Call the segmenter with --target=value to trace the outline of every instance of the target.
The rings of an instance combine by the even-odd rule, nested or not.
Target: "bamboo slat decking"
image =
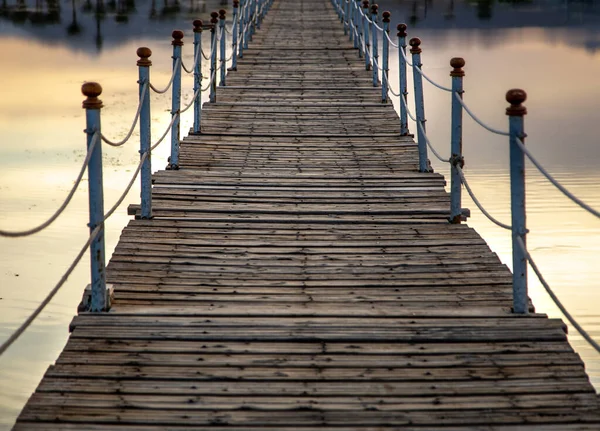
[[[116,292],[111,313],[78,315],[72,322],[70,339],[55,365],[51,366],[18,419],[15,430],[238,430],[265,429],[311,431],[319,429],[372,430],[600,430],[598,401],[580,359],[567,342],[563,322],[539,314],[511,315],[511,275],[476,232],[465,225],[448,225],[448,198],[441,175],[417,172],[417,148],[411,137],[399,137],[398,120],[391,103],[381,104],[380,89],[372,86],[371,77],[345,37],[330,6],[315,0],[277,1],[238,66],[217,94],[217,103],[203,105],[203,133],[183,139],[179,171],[158,171],[154,177],[154,220],[132,220],[123,232],[107,271]]]

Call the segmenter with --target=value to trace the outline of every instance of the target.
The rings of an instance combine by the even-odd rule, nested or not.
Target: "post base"
[[[85,312],[89,312],[91,305],[91,284],[89,284],[85,287],[81,302],[77,308],[78,313]],[[114,288],[112,284],[106,284],[106,298],[105,300],[106,308],[101,311],[105,312],[109,311],[114,300]]]

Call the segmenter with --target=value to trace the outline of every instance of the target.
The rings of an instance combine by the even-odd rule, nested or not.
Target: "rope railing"
[[[457,166],[461,181],[468,193],[472,200],[483,215],[487,217],[491,222],[504,229],[508,230],[512,230],[512,226],[501,222],[490,214],[483,206],[472,190],[464,175],[464,172],[460,166]]]
[[[543,276],[537,265],[528,251],[522,238],[518,237],[517,239],[517,243],[519,247],[524,254],[530,266],[533,270],[542,285],[555,304],[571,324],[588,343],[600,354],[600,346],[577,321],[568,311],[551,288]]]
[[[171,87],[174,81],[176,73],[176,71],[179,67],[181,64],[181,60],[182,59],[178,58],[175,63],[172,72],[170,79],[167,85],[164,89],[160,90],[155,87],[152,83],[149,83],[150,88],[156,93],[159,94],[163,94],[167,92]]]
[[[86,305],[90,311],[107,311],[110,307],[110,299],[103,274],[104,270],[104,223],[116,212],[130,192],[137,178],[142,174],[142,217],[144,210],[144,188],[151,191],[150,155],[164,140],[169,133],[178,141],[178,125],[181,115],[193,106],[199,109],[201,92],[209,89],[216,81],[218,72],[227,67],[227,62],[235,58],[233,53],[226,60],[222,48],[220,65],[214,69],[205,87],[198,85],[191,100],[181,109],[175,103],[175,94],[180,91],[181,69],[194,74],[195,83],[201,83],[200,60],[203,55],[200,36],[202,23],[198,19],[194,24],[198,30],[195,35],[194,66],[189,69],[183,64],[181,52],[183,32],[173,31],[174,60],[172,74],[166,88],[159,90],[150,82],[149,71],[151,51],[147,48],[138,48],[140,74],[139,101],[133,123],[124,139],[119,142],[114,142],[104,136],[100,129],[100,109],[103,103],[97,98],[102,92],[100,85],[95,83],[85,83],[81,89],[87,98],[83,104],[86,111],[87,127],[85,131],[87,135],[87,153],[75,182],[63,203],[48,220],[36,227],[22,231],[0,230],[0,236],[11,237],[23,237],[42,231],[57,219],[65,210],[79,186],[86,170],[88,171],[88,180],[91,202],[100,199],[100,204],[90,205],[90,235],[80,251],[58,282],[34,311],[0,346],[0,355],[4,353],[25,331],[50,302],[77,266],[88,249],[91,255],[92,277],[90,301]],[[102,141],[112,146],[122,146],[129,140],[138,124],[140,128],[140,160],[131,178],[123,192],[109,210],[103,214],[102,163],[100,146]],[[173,106],[170,123],[159,140],[150,146],[149,90],[161,94],[166,92],[173,87]],[[262,1],[257,13],[238,31],[248,33],[252,24],[259,25],[261,18],[271,4],[270,0]],[[221,39],[219,27],[215,26],[216,35],[211,48],[211,57],[216,56],[217,44]],[[233,41],[232,50],[236,52],[242,40]],[[226,32],[236,31],[236,21],[230,30],[225,28]],[[242,16],[237,15],[241,23]],[[177,126],[177,134],[173,133]]]
[[[572,201],[591,214],[600,218],[600,212],[596,210],[584,202],[568,190],[545,169],[526,147],[520,138],[517,137],[515,140],[520,149],[528,158],[532,163],[545,178],[568,198]]]
[[[164,140],[171,130],[172,127],[175,122],[179,117],[179,113],[178,113],[172,117],[171,121],[167,127],[165,131],[157,141],[157,142],[153,144],[150,148],[152,151],[160,145]]]
[[[465,103],[458,93],[454,93],[454,97],[460,104],[467,114],[478,124],[485,129],[492,133],[504,136],[509,136],[510,134],[509,132],[505,132],[497,129],[492,128],[479,119]]]
[[[32,313],[11,335],[11,336],[0,345],[0,356],[25,332],[25,331],[50,302],[67,280],[68,278],[79,263],[81,259],[88,249],[91,243],[97,238],[103,227],[104,226],[97,226],[92,232],[84,245],[76,256],[74,260],[55,286]]]
[[[139,100],[137,111],[135,115],[131,126],[128,132],[125,137],[121,141],[115,142],[111,141],[102,134],[101,135],[102,141],[113,147],[119,147],[123,145],[128,142],[132,135],[138,122],[140,115],[143,103],[146,96],[146,88],[148,87],[148,83],[144,83],[143,86],[142,94]]]
[[[40,232],[50,226],[64,211],[71,201],[82,180],[84,174],[88,166],[88,164],[96,145],[99,141],[100,135],[99,133],[95,133],[89,147],[81,168],[69,193],[61,205],[50,218],[36,227],[22,231],[14,231],[0,230],[0,236],[5,237],[11,237],[13,238],[29,236]]]
[[[183,58],[181,65],[183,70],[188,74],[193,74],[194,72],[194,68],[198,62],[199,60],[199,51],[201,51],[201,44],[198,44],[198,45],[195,51],[194,50],[194,55],[193,66],[189,69],[184,65]]]
[[[143,164],[149,156],[150,152],[146,152],[141,155],[140,161],[130,181],[122,194],[117,200],[114,205],[110,208],[108,212],[105,214],[103,222],[104,222],[111,217],[121,204],[130,191],[141,170]]]
[[[419,128],[425,139],[425,141],[427,145],[431,150],[434,155],[442,162],[446,163],[450,163],[450,158],[443,158],[435,149],[431,143],[426,133],[422,124],[422,122],[418,121],[416,123],[418,128]]]
[[[509,117],[509,131],[504,131],[491,127],[478,118],[463,100],[463,68],[466,62],[461,58],[453,58],[450,62],[451,68],[452,86],[448,87],[438,84],[422,70],[420,41],[417,37],[410,40],[412,60],[405,54],[406,25],[398,24],[397,44],[389,36],[389,11],[383,14],[383,28],[377,24],[377,7],[363,1],[362,7],[351,0],[332,0],[346,33],[354,42],[360,58],[364,53],[366,70],[373,69],[374,79],[381,71],[382,81],[382,101],[386,101],[387,94],[400,98],[401,134],[408,134],[406,123],[409,118],[416,123],[419,149],[419,170],[426,172],[424,168],[428,163],[427,148],[441,161],[450,164],[451,174],[451,194],[450,223],[460,223],[462,218],[461,191],[463,187],[484,216],[497,226],[512,232],[513,244],[513,311],[517,313],[528,313],[528,306],[526,266],[528,262],[553,300],[566,318],[593,347],[600,352],[600,347],[569,313],[552,291],[525,247],[525,237],[529,232],[525,224],[525,157],[527,157],[546,179],[573,202],[594,216],[600,217],[600,212],[579,198],[553,177],[524,145],[523,118],[526,111],[522,104],[527,95],[521,90],[510,90],[505,98],[511,105],[506,112]],[[462,115],[463,111],[488,132],[509,137],[511,166],[511,225],[499,221],[486,210],[472,190],[463,171],[462,140]],[[447,159],[440,156],[431,143],[426,133],[424,112],[422,78],[435,87],[451,94],[451,157]],[[397,93],[390,83],[387,71],[388,51],[390,45],[398,50],[400,87]],[[413,68],[413,82],[415,89],[415,115],[408,107],[406,83],[406,67]],[[383,33],[383,64],[379,61],[376,29]]]

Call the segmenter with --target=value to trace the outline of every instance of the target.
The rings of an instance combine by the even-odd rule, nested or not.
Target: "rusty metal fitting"
[[[506,109],[506,115],[513,116],[524,116],[527,112],[526,108],[521,104],[527,99],[527,95],[525,91],[521,89],[510,89],[506,94],[506,101],[512,105]]]
[[[371,7],[371,14],[377,15],[378,13],[378,6],[377,4],[373,4]]]
[[[398,30],[397,36],[400,37],[406,37],[407,35],[407,31],[406,33],[407,27],[407,25],[403,23],[397,25],[397,32]]]
[[[411,40],[410,38],[409,44],[411,47],[410,53],[413,54],[419,54],[423,51],[420,49],[421,41],[419,38],[412,38]]]
[[[233,0],[233,6],[234,8],[238,8],[239,6],[239,0]]]
[[[464,70],[463,72],[462,68],[465,64],[465,60],[459,57],[455,57],[450,60],[450,64],[453,69],[450,74],[451,77],[464,77],[465,75]]]
[[[211,15],[211,23],[213,24],[217,24],[218,22],[218,18],[219,14],[216,12],[212,12]]]
[[[196,33],[202,33],[203,29],[203,22],[200,20],[198,19],[193,21],[193,27],[194,25],[193,32]]]
[[[458,156],[454,154],[450,157],[450,162],[452,166],[459,166],[461,169],[464,168],[465,163],[464,162],[464,157],[462,156]]]
[[[174,30],[172,33],[173,40],[172,43],[173,46],[183,46],[183,40],[184,35],[183,31],[179,30]]]
[[[220,9],[219,12],[219,19],[221,20],[225,20],[226,18],[226,10],[222,9]]]
[[[369,7],[369,0],[363,0],[362,5],[363,9],[368,9]]]
[[[141,47],[137,49],[136,54],[138,55],[139,59],[137,62],[137,66],[144,67],[148,67],[152,65],[151,59],[150,61],[149,58],[152,54],[152,52],[149,48],[145,47]]]
[[[390,21],[391,13],[388,11],[384,11],[382,15],[382,22],[387,23],[391,22]]]
[[[83,95],[87,97],[87,99],[83,101],[82,106],[85,109],[99,109],[103,107],[103,103],[98,97],[102,92],[102,88],[100,84],[95,82],[87,82],[82,85],[81,91]]]

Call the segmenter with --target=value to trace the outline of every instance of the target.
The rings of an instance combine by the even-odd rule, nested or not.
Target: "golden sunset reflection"
[[[85,156],[84,114],[80,89],[82,82],[96,80],[103,86],[102,126],[105,136],[118,141],[127,133],[137,107],[137,86],[136,49],[143,44],[153,49],[151,76],[157,87],[164,87],[170,78],[171,50],[169,34],[159,40],[137,39],[93,53],[53,43],[7,35],[0,36],[0,51],[5,59],[0,70],[3,91],[0,100],[0,229],[18,230],[31,227],[47,219],[66,198]],[[578,28],[455,29],[417,28],[409,32],[423,40],[423,68],[430,78],[449,87],[450,57],[461,56],[466,60],[465,101],[482,120],[501,131],[507,129],[505,92],[515,86],[527,90],[526,145],[566,187],[596,209],[600,208],[600,147],[596,133],[600,120],[600,54],[590,48],[600,38]],[[528,165],[528,244],[530,252],[561,300],[596,340],[600,340],[600,221],[575,206]],[[0,238],[0,339],[4,339],[24,320],[54,286],[86,240],[88,233],[87,181],[85,176],[71,204],[60,218],[44,232],[25,239]],[[16,344],[0,360],[0,430],[9,427],[50,363],[56,359],[68,336],[68,324],[75,313],[84,287],[90,282],[87,254],[48,308]],[[482,203],[496,217],[509,224],[508,141],[484,130],[465,115],[464,136],[465,175]],[[137,130],[131,142],[121,149],[103,146],[105,209],[112,207],[133,175],[139,159]],[[428,136],[441,154],[449,154],[450,95],[425,83],[425,102]],[[478,231],[505,264],[511,265],[510,233],[490,224],[464,192],[463,206],[472,209],[468,224]],[[115,246],[124,225],[130,220],[125,207],[140,200],[137,181],[121,207],[106,224],[107,260]],[[571,327],[569,339],[582,357],[595,387],[600,389],[600,358]],[[170,95],[152,95],[152,141],[161,136],[170,121]],[[530,270],[530,295],[538,312],[561,316]],[[170,151],[168,138],[153,154],[153,170],[164,169]],[[398,54],[391,49],[390,78],[393,89],[398,90]],[[186,103],[192,95],[192,80],[185,76],[183,98]],[[186,135],[191,123],[191,110],[182,118],[181,135]],[[431,156],[434,169],[449,178],[447,168]],[[184,61],[189,65],[194,60],[190,43],[184,47]],[[208,50],[208,37],[204,37],[204,49]],[[393,17],[401,16],[391,8]],[[412,78],[408,88],[412,96]],[[409,123],[412,133],[416,125]]]

